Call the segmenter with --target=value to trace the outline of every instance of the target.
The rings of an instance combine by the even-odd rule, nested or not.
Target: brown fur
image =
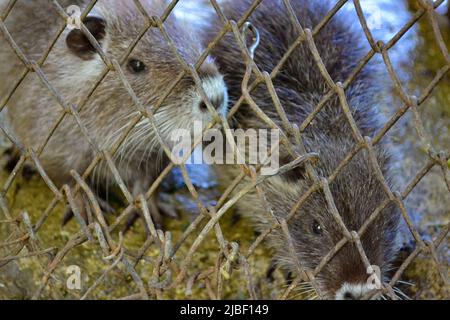
[[[344,235],[329,210],[323,192],[316,192],[309,198],[289,224],[290,233],[293,239],[297,256],[293,257],[289,252],[286,239],[279,228],[268,237],[268,244],[274,248],[279,265],[289,271],[296,272],[296,257],[309,270],[314,270],[323,258]],[[387,197],[371,166],[367,151],[362,151],[342,171],[330,187],[336,206],[348,229],[357,231],[375,210]],[[329,88],[321,74],[305,41],[295,50],[273,82],[278,95],[290,121],[299,126],[316,106]],[[320,176],[328,177],[356,144],[337,95],[329,101],[310,126],[304,131],[302,136],[307,152],[318,152],[321,156],[316,168]],[[265,0],[248,19],[259,30],[262,42],[256,51],[255,62],[261,70],[271,72],[299,34],[292,24],[282,1],[274,0]],[[364,40],[359,38],[349,25],[336,16],[314,39],[324,63],[334,81],[345,81],[365,54],[361,44]],[[382,117],[379,113],[374,96],[380,81],[374,67],[366,67],[346,91],[346,96],[356,122],[363,135],[372,138],[382,124]],[[325,298],[333,298],[343,283],[365,283],[368,275],[355,245],[348,242],[332,259],[317,276],[320,292]],[[363,246],[371,264],[380,266],[384,274],[397,251],[396,241],[399,218],[398,209],[391,205],[370,226],[362,238]],[[271,178],[262,186],[270,208],[277,217],[285,218],[293,206],[312,184],[303,167],[284,176]],[[241,52],[233,34],[228,34],[213,53],[228,86],[232,105],[241,97],[241,85],[245,67]],[[313,29],[326,14],[327,8],[323,1],[290,0],[303,27]],[[250,218],[259,230],[264,230],[274,221],[261,205],[261,199],[254,193],[238,202],[238,210]],[[250,94],[261,109],[282,128],[282,124],[266,86],[262,84]],[[253,113],[248,105],[244,103],[235,116],[235,125],[245,129],[254,128],[265,128],[266,124]],[[390,166],[391,158],[387,143],[383,140],[375,149],[377,159],[389,184],[394,187]],[[251,1],[227,1],[223,6],[227,18],[238,21],[250,6]],[[218,170],[225,188],[241,169],[231,166],[219,166]],[[312,231],[315,221],[321,225],[324,234],[318,236]],[[294,160],[282,149],[280,160],[284,163]],[[219,26],[211,36],[215,35]]]
[[[183,69],[158,29],[151,28],[142,38],[122,67],[126,77],[137,96],[145,107],[153,107]],[[110,150],[136,115],[137,109],[116,72],[111,71],[94,92],[80,114],[81,121],[92,139],[103,150]],[[15,93],[7,106],[7,114],[11,128],[25,146],[35,150],[40,146],[63,111],[54,97],[34,73],[30,73]],[[65,30],[58,40],[42,69],[51,84],[67,103],[78,106],[92,88],[105,66],[98,54],[78,56],[69,50],[66,41],[69,31]],[[129,188],[141,193],[149,186],[167,161],[148,121],[136,125],[118,152],[115,161],[120,174]],[[96,154],[72,116],[68,114],[52,135],[43,153],[39,158],[49,176],[60,185],[73,182],[69,172],[73,169],[80,173],[84,171],[94,158]],[[28,1],[19,0],[6,22],[13,37],[29,59],[39,60],[58,28],[63,22],[48,0]],[[113,1],[99,0],[95,7],[93,15],[101,17],[106,22],[106,29],[98,34],[104,37],[99,42],[109,59],[120,59],[145,25],[145,20],[132,1]],[[190,128],[194,120],[212,121],[210,114],[200,110],[202,100],[190,76],[186,76],[167,98],[156,114],[157,123],[163,138],[170,146],[170,133],[177,128]],[[191,37],[195,32],[171,15],[164,26],[180,54],[187,63],[192,64],[196,62],[203,50],[200,41]],[[1,78],[0,93],[4,94],[10,90],[9,84],[20,75],[24,68],[5,41],[0,36]],[[214,79],[223,84],[222,78],[211,60],[207,60],[199,70],[202,80]],[[97,167],[92,182],[112,182],[111,170],[103,163]],[[159,0],[142,1],[149,15],[160,15],[167,5]],[[127,64],[132,59],[138,59],[146,64],[146,70],[138,74],[131,72]],[[211,93],[211,101],[221,96],[226,105],[226,91],[223,85],[223,90]],[[75,3],[66,0],[67,5]]]

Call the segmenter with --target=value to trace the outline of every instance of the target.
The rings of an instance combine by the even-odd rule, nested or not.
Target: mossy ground
[[[51,280],[42,297],[49,298],[79,298],[82,291],[66,290],[67,268],[74,264],[81,268],[83,279],[83,290],[87,289],[108,267],[112,263],[101,258],[103,254],[98,244],[88,242],[71,250],[55,271],[55,278]],[[49,256],[24,258],[10,263],[1,269],[0,276],[0,298],[29,299],[36,290],[44,274],[43,269],[49,262]],[[8,200],[13,216],[18,216],[25,210],[30,217],[33,224],[37,221],[53,198],[53,194],[38,175],[27,181],[19,175],[8,193]],[[74,219],[62,229],[61,221],[64,210],[63,205],[58,205],[38,232],[36,238],[42,249],[51,248],[61,249],[64,244],[68,242],[71,236],[80,230]],[[121,298],[138,292],[131,278],[115,268],[109,274],[104,282],[88,297],[99,299]],[[250,243],[257,237],[243,219],[224,219],[221,225],[227,240],[239,242],[242,252],[246,252]],[[220,250],[219,244],[212,233],[196,252],[190,272],[203,271],[214,267]],[[272,285],[265,280],[265,274],[269,267],[270,255],[264,246],[260,246],[249,261],[255,278],[260,283],[266,297],[275,297],[276,290],[269,289]],[[228,280],[224,279],[223,298],[243,299],[248,296],[243,272],[236,270]],[[132,252],[137,252],[146,240],[146,233],[141,220],[125,236],[125,247]],[[171,232],[175,244],[194,216],[187,209],[179,220],[167,219],[165,224],[166,230]],[[157,247],[151,247],[146,256],[136,267],[137,272],[145,282],[151,278],[153,265],[151,260],[156,260],[159,254]],[[187,298],[184,285],[162,294],[164,298]],[[197,233],[195,231],[180,249],[176,256],[177,261],[184,258]],[[191,298],[197,299],[208,298],[203,282],[194,286]],[[187,191],[181,189],[174,197],[175,204],[190,206]],[[1,240],[5,241],[12,228],[10,224],[1,224],[0,229]],[[2,170],[0,177],[2,183],[6,180],[8,173]],[[3,257],[8,250],[1,250]],[[109,220],[114,220],[110,215]]]

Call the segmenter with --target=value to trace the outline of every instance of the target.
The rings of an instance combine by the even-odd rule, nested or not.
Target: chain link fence
[[[146,192],[135,197],[124,182],[113,159],[133,127],[144,118],[154,124],[154,114],[164,102],[164,98],[150,109],[144,107],[126,78],[122,69],[130,54],[145,33],[152,28],[161,32],[172,52],[183,66],[183,73],[173,77],[173,84],[161,96],[166,99],[184,77],[190,76],[210,110],[215,110],[201,85],[199,69],[216,45],[228,34],[233,34],[245,55],[247,67],[246,80],[252,77],[253,83],[247,83],[244,95],[230,110],[228,121],[243,103],[247,103],[252,89],[260,83],[265,83],[276,105],[277,95],[272,82],[290,54],[300,43],[307,43],[320,70],[330,87],[314,111],[297,129],[305,130],[328,101],[336,95],[342,98],[342,106],[357,142],[352,151],[330,177],[320,177],[290,212],[296,212],[314,191],[321,190],[327,195],[328,206],[335,207],[328,187],[344,167],[362,150],[371,151],[392,128],[408,113],[413,113],[413,126],[427,155],[427,162],[398,193],[388,188],[375,157],[371,158],[377,178],[383,184],[387,198],[371,216],[372,222],[383,208],[392,203],[398,206],[415,245],[395,270],[388,282],[369,297],[403,298],[396,287],[402,284],[405,271],[422,254],[432,262],[432,267],[438,275],[435,286],[448,289],[448,263],[437,252],[447,245],[450,223],[443,224],[432,239],[421,236],[404,203],[420,182],[434,169],[439,168],[446,198],[450,193],[449,150],[437,150],[425,128],[420,111],[437,86],[446,79],[450,66],[450,56],[438,23],[436,9],[443,6],[444,1],[418,0],[414,15],[389,41],[381,42],[374,38],[359,0],[336,0],[329,12],[313,30],[304,29],[300,23],[294,23],[300,36],[269,76],[262,73],[252,59],[252,48],[246,48],[246,32],[255,31],[246,23],[263,0],[255,0],[239,21],[230,21],[222,10],[220,1],[210,0],[206,3],[224,26],[194,66],[184,60],[165,29],[165,22],[182,1],[170,1],[161,17],[150,16],[139,0],[133,1],[146,23],[120,60],[111,59],[91,35],[92,40],[103,61],[103,72],[81,104],[74,106],[67,102],[48,80],[43,67],[55,44],[67,26],[68,16],[65,5],[70,3],[53,0],[49,1],[63,22],[41,57],[35,60],[29,58],[10,34],[6,22],[18,1],[9,0],[1,13],[0,22],[1,35],[25,67],[6,94],[0,97],[0,110],[7,110],[9,102],[28,74],[35,73],[64,111],[40,147],[33,149],[23,144],[8,127],[2,124],[1,128],[10,143],[20,151],[18,160],[3,181],[0,197],[0,273],[6,274],[9,267],[16,270],[15,285],[28,292],[23,297],[36,299],[49,298],[107,298],[111,299],[220,298],[292,298],[305,281],[316,289],[316,277],[333,256],[348,242],[355,244],[366,267],[370,265],[361,242],[365,227],[360,230],[348,230],[345,226],[342,238],[314,270],[303,270],[300,263],[298,272],[287,285],[284,279],[268,280],[264,274],[271,260],[264,252],[264,241],[274,230],[281,229],[292,246],[287,220],[271,225],[243,245],[236,237],[240,234],[222,230],[229,224],[227,215],[237,201],[264,181],[253,166],[244,166],[242,172],[212,205],[203,201],[202,192],[191,178],[186,165],[170,163]],[[345,100],[344,90],[376,55],[382,57],[396,96],[403,103],[371,141],[363,138]],[[315,45],[314,37],[348,3],[352,3],[370,47],[349,78],[342,83],[335,83],[329,76]],[[137,116],[112,149],[105,150],[92,138],[79,114],[107,75],[117,76],[136,106]],[[445,62],[417,98],[409,95],[390,60],[389,52],[418,21],[424,21],[431,26],[436,43]],[[70,171],[74,185],[59,187],[50,179],[40,157],[52,135],[65,117],[72,117],[90,145],[97,153],[85,172]],[[164,232],[155,228],[148,202],[175,168],[179,170],[193,205],[200,212],[188,222],[174,222]],[[95,170],[102,162],[106,163],[126,203],[116,216],[105,219],[104,211],[89,183]],[[26,163],[32,163],[39,178],[50,192],[52,201],[40,197],[42,190],[23,195],[39,202],[38,209],[31,209],[18,199],[18,186],[28,183],[20,175],[26,168]],[[147,231],[142,228],[122,234],[122,225],[136,212],[141,212]],[[82,193],[89,201],[92,215],[86,223],[79,217],[76,196]],[[55,231],[67,204],[78,219],[62,231]],[[83,287],[71,290],[67,279],[81,271]],[[208,129],[218,125],[229,129],[230,124],[216,113]],[[83,10],[81,18],[86,18],[98,1],[91,0]],[[297,20],[289,0],[283,2],[292,22]],[[251,179],[237,195],[232,192],[247,176]],[[170,159],[171,150],[161,138],[160,143]],[[298,160],[281,168],[280,173],[295,167]],[[335,223],[343,222],[338,212],[334,212]],[[311,160],[314,156],[302,154],[299,158]],[[10,285],[0,280],[3,290]],[[88,29],[82,24],[82,32],[89,33]]]

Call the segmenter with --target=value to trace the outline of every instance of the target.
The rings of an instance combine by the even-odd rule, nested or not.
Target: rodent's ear
[[[92,59],[96,51],[94,47],[87,38],[82,31],[78,29],[73,29],[68,35],[66,39],[66,43],[71,52],[79,57],[84,60],[88,60]],[[99,43],[105,37],[106,33],[106,22],[102,18],[96,17],[87,17],[83,22],[86,27],[89,31]]]

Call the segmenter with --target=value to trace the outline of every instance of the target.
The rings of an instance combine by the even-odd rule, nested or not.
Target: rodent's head
[[[135,40],[137,43],[121,67],[127,80],[144,107],[155,107],[185,68],[182,64],[160,29],[152,25],[144,34],[140,34],[147,25],[147,21],[132,0],[120,1],[110,1],[100,0],[90,15],[83,22],[100,45],[108,58],[120,61]],[[209,123],[213,118],[201,96],[191,75],[187,72],[166,98],[155,114],[156,122],[164,140],[169,143],[171,131],[175,129],[191,129],[194,121],[201,121],[205,124]],[[112,71],[102,82],[91,99],[92,103],[99,107],[102,117],[106,119],[105,113],[109,112],[115,124],[113,130],[122,127],[137,113],[137,109],[116,71]],[[188,64],[195,64],[203,52],[202,41],[196,38],[200,36],[198,30],[192,30],[171,13],[164,23],[164,29],[170,38],[179,55]],[[223,78],[212,60],[206,59],[198,71],[203,89],[208,99],[219,114],[225,114],[228,101],[227,91]],[[99,54],[81,30],[74,29],[67,35],[66,44],[71,54],[76,56],[80,64],[90,65],[94,80],[104,67]],[[160,16],[167,6],[163,1],[157,0],[140,1],[150,17]],[[147,119],[139,123],[133,133],[140,134],[142,139],[144,130],[150,132],[152,128]]]
[[[338,175],[334,181],[328,185],[337,210],[348,230],[357,232],[364,226],[365,230],[361,238],[362,246],[371,266],[379,266],[374,268],[381,281],[385,281],[392,261],[398,251],[398,227],[400,216],[398,207],[391,203],[378,214],[377,218],[367,225],[372,215],[388,197],[382,185],[375,175],[368,153],[365,149],[359,153]],[[288,223],[290,233],[298,260],[306,270],[313,271],[320,265],[322,261],[344,237],[344,233],[327,202],[324,192],[320,189],[308,198]],[[373,272],[365,266],[355,242],[349,241],[335,253],[316,276],[319,294],[325,299],[350,299],[355,300],[363,298],[373,290],[374,281],[368,281]],[[286,217],[291,210],[312,184],[304,168],[299,168],[295,175],[278,177],[269,184],[268,200],[277,216]],[[324,154],[315,168],[320,176],[325,177],[330,176],[339,163],[343,153],[340,149],[333,152],[333,143],[328,145],[328,155]],[[296,261],[288,249],[284,235],[273,236],[281,266],[296,274]],[[378,161],[383,172],[391,185],[389,171],[389,157],[383,150],[376,148]]]

